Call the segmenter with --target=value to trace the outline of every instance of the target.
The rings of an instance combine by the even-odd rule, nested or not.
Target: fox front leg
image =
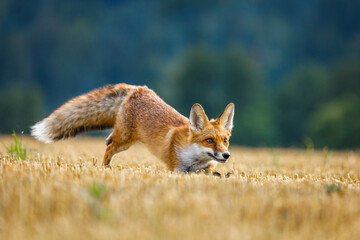
[[[220,177],[223,176],[218,172],[215,170],[215,166],[211,164],[212,165],[210,165],[206,168],[204,169],[206,174],[211,175],[209,174]],[[232,172],[228,172],[225,176],[225,178],[229,178],[232,174]]]
[[[209,175],[211,175],[221,177],[221,174],[215,170],[215,166],[211,164],[206,168],[204,169],[206,174]]]

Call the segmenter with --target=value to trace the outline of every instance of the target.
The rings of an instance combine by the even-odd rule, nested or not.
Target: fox
[[[216,163],[225,163],[231,155],[228,149],[233,126],[234,110],[234,103],[229,103],[221,114],[215,119],[209,120],[202,106],[197,103],[192,106],[188,119],[166,103],[152,90],[145,86],[138,86],[121,83],[102,87],[71,99],[55,110],[49,115],[31,127],[31,135],[41,142],[48,143],[75,136],[80,133],[93,130],[112,128],[112,132],[106,139],[106,148],[102,165],[108,168],[114,155],[128,149],[136,142],[141,142],[148,148],[150,152],[162,161],[170,171],[191,172],[204,171],[209,174],[220,175],[215,169]]]

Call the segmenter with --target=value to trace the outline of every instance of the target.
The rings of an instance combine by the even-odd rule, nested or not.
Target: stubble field
[[[39,143],[29,138],[23,138],[23,143],[29,148],[27,160],[21,160],[7,155],[4,145],[9,145],[13,140],[9,137],[0,137],[0,148],[0,239],[184,239],[359,239],[360,233],[360,154],[356,152],[336,152],[327,150],[311,152],[300,150],[268,149],[256,149],[232,147],[230,160],[218,168],[221,173],[234,172],[230,178],[222,178],[200,174],[185,174],[168,171],[162,163],[154,157],[140,144],[116,156],[110,169],[102,168],[101,161],[105,148],[104,139],[78,138],[47,145]]]

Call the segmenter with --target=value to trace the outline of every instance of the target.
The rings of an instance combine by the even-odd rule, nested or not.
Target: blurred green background
[[[235,126],[231,143],[252,146],[329,147],[339,149],[358,149],[360,145],[360,0],[306,0],[300,1],[278,0],[124,0],[120,1],[112,0],[0,0],[0,133],[29,132],[29,127],[70,98],[106,84],[125,82],[131,84],[146,85],[153,89],[166,101],[187,117],[194,102],[201,103],[210,117],[216,117],[230,101],[236,103]]]

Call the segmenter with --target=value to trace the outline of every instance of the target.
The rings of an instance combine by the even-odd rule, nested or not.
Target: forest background
[[[232,143],[249,146],[271,146],[348,149],[359,149],[360,142],[360,0],[314,0],[295,1],[283,0],[190,0],[125,0],[119,1],[71,0],[1,0],[0,8],[0,133],[7,134],[13,131],[29,133],[29,127],[70,98],[107,84],[125,82],[131,84],[146,85],[153,89],[168,103],[187,117],[194,102],[200,102],[209,116],[216,117],[230,101],[236,104],[235,122]]]

